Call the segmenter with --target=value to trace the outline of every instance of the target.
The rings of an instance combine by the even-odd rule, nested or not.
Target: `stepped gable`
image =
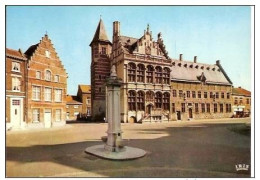
[[[204,81],[204,83],[209,84],[232,85],[230,84],[232,84],[225,75],[217,64],[212,65],[201,63],[195,63],[190,61],[174,60],[172,59],[171,75],[171,79],[175,81],[183,81],[200,83],[200,82]]]

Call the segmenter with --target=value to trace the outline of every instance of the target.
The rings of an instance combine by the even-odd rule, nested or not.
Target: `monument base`
[[[125,146],[124,149],[124,151],[118,152],[112,152],[104,148],[104,145],[95,145],[97,146],[92,146],[85,149],[85,152],[89,154],[94,155],[101,158],[113,160],[127,160],[136,159],[142,157],[146,155],[146,151],[145,151],[141,149]]]

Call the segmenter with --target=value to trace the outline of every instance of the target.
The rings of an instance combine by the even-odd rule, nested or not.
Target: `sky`
[[[233,83],[234,87],[240,86],[251,91],[251,10],[249,6],[7,6],[6,11],[6,47],[13,49],[21,48],[24,53],[31,45],[39,42],[46,32],[51,40],[68,74],[68,94],[72,95],[77,93],[78,84],[90,84],[90,79],[91,49],[89,45],[93,37],[101,16],[104,23],[109,38],[112,42],[112,27],[113,21],[120,21],[121,35],[140,38],[149,24],[154,40],[157,40],[157,34],[161,31],[166,48],[171,58],[178,58],[179,54],[183,54],[183,60],[192,61],[194,56],[197,56],[197,61],[202,63],[215,64],[216,60],[220,60],[221,64]]]

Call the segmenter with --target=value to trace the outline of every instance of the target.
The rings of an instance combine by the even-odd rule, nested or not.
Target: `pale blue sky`
[[[58,54],[64,65],[69,76],[68,81],[68,94],[76,94],[78,84],[90,84],[90,68],[91,58],[89,45],[92,39],[101,15],[105,25],[110,40],[112,40],[112,25],[113,21],[121,21],[121,35],[140,38],[149,23],[154,39],[157,40],[157,34],[161,32],[169,54],[173,58],[177,58],[178,54],[182,53],[185,60],[193,60],[193,56],[198,55],[198,62],[213,64],[219,59],[222,65],[232,81],[234,86],[241,86],[251,91],[250,62],[251,57],[250,52],[251,36],[250,38],[251,26],[251,16],[250,7],[246,6],[7,6],[6,23],[7,27],[6,36],[7,47],[14,49],[20,48],[25,52],[30,45],[38,43],[47,31]]]

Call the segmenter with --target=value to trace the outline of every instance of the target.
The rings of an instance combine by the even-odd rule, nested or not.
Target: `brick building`
[[[7,129],[11,128],[20,128],[25,126],[26,113],[25,108],[26,110],[26,75],[27,59],[20,49],[18,50],[8,49],[7,47],[6,52],[6,125]]]
[[[103,88],[104,81],[109,73],[111,65],[115,65],[118,77],[123,80],[123,84],[121,88],[121,118],[122,122],[133,122],[183,120],[205,118],[214,118],[229,117],[232,115],[231,110],[231,102],[232,83],[222,67],[219,60],[214,65],[197,63],[197,58],[192,62],[182,60],[182,54],[179,60],[169,58],[162,36],[160,32],[155,41],[148,25],[143,35],[139,38],[121,35],[120,28],[120,22],[117,21],[113,23],[113,34],[112,49],[110,48],[111,44],[107,38],[103,22],[101,19],[92,42],[92,64],[95,63],[95,67],[91,66],[91,81],[96,88],[92,87],[92,100],[94,106],[101,102],[105,107],[105,98],[96,101],[99,96],[96,92],[104,93]],[[101,113],[105,113],[104,107],[96,106],[92,112],[95,117],[97,108]],[[106,67],[104,69],[100,55],[105,55],[106,59]],[[93,41],[98,48],[94,52]],[[99,78],[99,72],[103,71],[102,76]],[[99,86],[96,85],[100,82]]]
[[[65,124],[66,114],[66,105],[67,73],[58,56],[47,34],[40,41],[40,42],[28,48],[24,55],[22,52],[8,49],[6,51],[6,82],[7,101],[6,105],[7,123],[11,122],[11,127],[18,127],[16,126],[33,128],[40,127],[44,127],[48,128],[54,126],[60,126]],[[15,116],[15,122],[13,119]]]
[[[234,116],[235,117],[243,117],[250,116],[251,112],[251,92],[241,87],[237,87],[239,88],[233,88],[232,91],[232,98],[233,104],[232,108]]]
[[[69,120],[86,119],[91,117],[91,86],[89,85],[79,85],[78,87],[77,96],[75,96],[67,95],[66,100],[66,104],[67,118],[65,119]]]

